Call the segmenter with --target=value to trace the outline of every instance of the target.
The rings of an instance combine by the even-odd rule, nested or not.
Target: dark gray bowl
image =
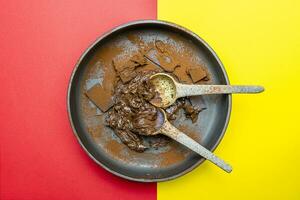
[[[84,93],[88,87],[95,82],[101,81],[101,71],[103,67],[101,64],[101,54],[111,45],[126,45],[126,35],[129,33],[138,35],[146,40],[150,40],[154,38],[162,39],[167,38],[171,35],[179,39],[176,45],[183,45],[191,50],[193,55],[206,67],[210,74],[212,84],[229,84],[228,77],[222,64],[216,54],[203,39],[192,32],[180,26],[168,22],[153,20],[143,20],[128,23],[120,26],[108,32],[95,41],[83,54],[76,65],[71,77],[69,84],[67,100],[69,117],[74,133],[82,147],[91,158],[98,164],[110,172],[121,177],[131,180],[145,182],[153,182],[170,180],[180,176],[190,171],[199,165],[205,160],[202,157],[191,151],[174,141],[170,141],[167,147],[156,149],[151,149],[144,153],[138,153],[130,151],[114,134],[112,130],[107,127],[103,126],[103,118],[98,110],[87,98]],[[177,120],[175,124],[177,126],[185,125],[190,130],[188,134],[208,149],[212,151],[217,147],[225,132],[229,120],[231,108],[231,95],[208,95],[192,99],[200,106],[208,108],[201,112],[199,119],[196,124],[192,124],[189,120]],[[152,138],[146,138],[146,140],[152,140]]]

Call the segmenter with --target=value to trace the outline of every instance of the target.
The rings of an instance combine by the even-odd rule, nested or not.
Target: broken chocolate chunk
[[[124,71],[125,63],[127,63],[119,59],[114,59],[113,61],[112,59],[112,64],[114,67],[114,68],[117,72],[121,72],[123,69]]]
[[[166,109],[166,112],[168,120],[172,121],[176,119],[179,110],[182,109],[186,112],[185,113],[186,118],[190,118],[192,121],[192,123],[195,123],[197,121],[199,113],[202,109],[196,106],[191,105],[191,104],[188,98],[181,98],[176,101],[176,102]]]
[[[188,69],[188,73],[191,77],[194,84],[195,83],[203,79],[207,76],[206,72],[201,66],[197,66],[199,67],[196,67]]]
[[[147,62],[146,58],[140,53],[139,53],[135,55],[131,58],[130,57],[130,61],[134,63],[136,67],[141,66],[146,64]]]
[[[184,108],[186,117],[191,119],[193,124],[194,123],[198,120],[198,115],[199,113],[202,109],[199,108],[191,105],[185,104]]]
[[[157,51],[156,57],[158,61],[160,66],[166,71],[169,72],[173,72],[178,63],[175,60],[175,56],[172,55],[167,49],[168,49],[166,44],[160,40],[156,40],[155,43],[155,47]]]
[[[175,68],[178,65],[174,62],[173,58],[172,58],[166,54],[164,54],[158,53],[157,58],[159,62],[159,64],[165,71],[169,72],[173,72]]]
[[[193,83],[191,78],[187,73],[187,69],[186,65],[181,65],[177,67],[176,67],[174,71],[175,72],[173,72],[180,82],[187,84],[191,84]]]
[[[123,62],[119,60],[113,60],[113,64],[115,69],[117,72],[117,76],[121,79],[123,83],[126,83],[133,79],[136,75],[136,73],[135,69],[146,65],[147,63],[147,61],[143,54],[142,54],[139,52],[138,52],[128,60]]]
[[[128,65],[130,66],[127,66],[124,70],[119,73],[118,74],[118,75],[121,79],[123,83],[126,83],[133,79],[136,75],[136,72],[134,71],[135,67],[132,65]]]
[[[109,108],[113,106],[113,97],[111,93],[111,91],[109,91],[99,84],[96,84],[90,89],[86,92],[87,97],[103,112],[106,112]]]

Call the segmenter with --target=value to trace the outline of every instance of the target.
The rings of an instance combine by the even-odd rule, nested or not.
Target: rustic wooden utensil
[[[259,93],[265,90],[262,86],[253,86],[231,85],[200,85],[182,84],[175,81],[173,77],[165,73],[157,73],[151,76],[151,81],[155,88],[158,93],[158,98],[154,98],[151,102],[155,106],[164,108],[168,107],[174,103],[178,98],[188,96],[206,95],[211,94],[219,94],[242,93]]]
[[[210,161],[225,171],[229,173],[232,171],[232,167],[224,161],[215,155],[210,151],[182,132],[172,125],[167,119],[167,118],[166,114],[164,110],[159,108],[158,111],[158,118],[160,119],[158,124],[157,131],[152,135],[162,134],[167,136],[173,139],[182,144],[193,151]]]

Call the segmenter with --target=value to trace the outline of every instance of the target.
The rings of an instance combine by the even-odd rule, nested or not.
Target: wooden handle
[[[177,89],[177,98],[187,96],[192,96],[210,94],[222,94],[241,93],[246,93],[244,94],[251,93],[259,93],[265,90],[262,86],[257,86],[229,85],[194,85],[182,84],[178,84],[176,85]]]
[[[164,125],[161,127],[160,132],[165,135],[173,139],[187,147],[213,163],[225,171],[229,173],[232,171],[232,167],[224,161],[218,157],[201,145],[180,131],[175,127],[167,121],[165,121]]]

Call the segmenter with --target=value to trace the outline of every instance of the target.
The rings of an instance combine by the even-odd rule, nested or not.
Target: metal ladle
[[[262,86],[253,86],[231,85],[196,85],[182,84],[175,81],[173,77],[167,74],[163,73],[156,73],[150,77],[150,82],[154,85],[155,89],[158,93],[158,97],[154,98],[150,101],[154,106],[165,108],[171,105],[175,102],[177,98],[188,96],[204,95],[211,94],[219,94],[242,93],[259,93],[265,90]]]
[[[167,119],[166,113],[163,109],[159,108],[158,111],[158,119],[160,119],[157,126],[157,131],[153,133],[153,135],[160,134],[162,134],[167,136],[173,139],[182,144],[193,151],[210,161],[225,171],[229,173],[232,171],[232,167],[224,161],[218,157],[201,145],[179,130],[170,123]]]

